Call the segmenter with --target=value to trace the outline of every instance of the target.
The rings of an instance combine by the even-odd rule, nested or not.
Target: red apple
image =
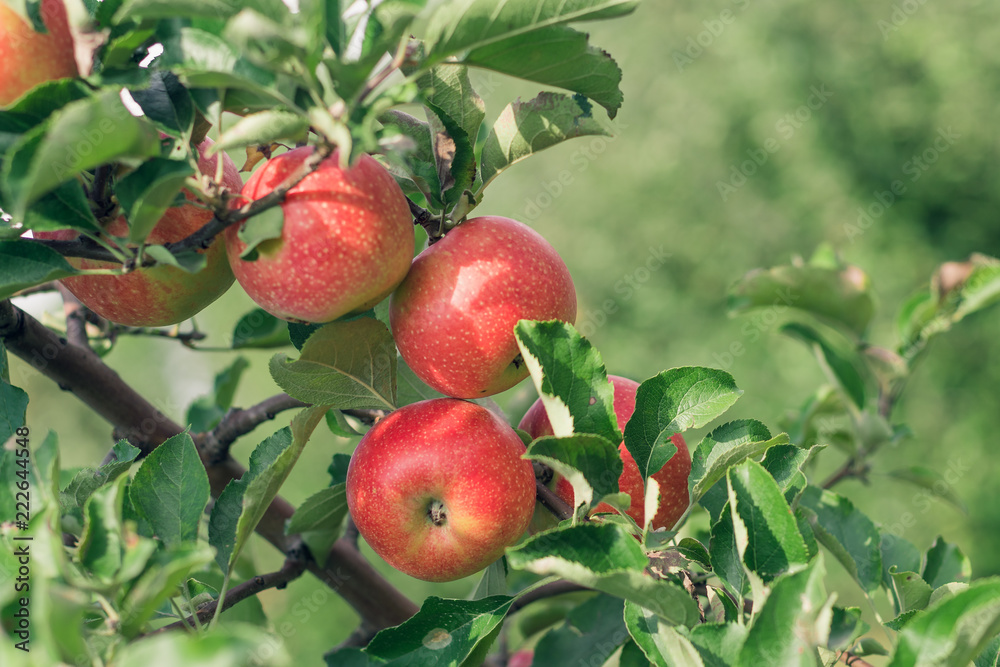
[[[450,581],[471,575],[498,559],[526,530],[535,505],[535,484],[531,463],[521,457],[526,448],[512,428],[498,416],[477,404],[462,400],[444,398],[418,402],[396,410],[376,424],[365,434],[350,460],[346,484],[347,504],[359,531],[374,551],[392,566],[408,575],[428,581]]]
[[[414,249],[413,224],[407,200],[391,175],[374,159],[364,154],[349,170],[340,169],[336,153],[290,190],[282,206],[284,225],[281,238],[261,243],[256,261],[245,261],[239,257],[247,246],[238,238],[238,226],[227,228],[226,241],[231,265],[239,283],[256,303],[275,316],[294,321],[325,323],[351,313],[366,311],[387,297],[408,272]],[[242,193],[250,202],[268,194],[304,162],[314,149],[302,147],[272,158],[249,179]]]
[[[78,76],[78,71],[74,56],[73,41],[69,30],[66,10],[62,0],[41,0],[41,15],[49,33],[40,33],[0,1],[0,95],[0,106],[9,104],[36,85],[50,80]]]
[[[226,256],[224,242],[218,236],[206,251],[206,266],[194,275],[174,266],[162,265],[139,269],[120,276],[83,276],[67,278],[61,281],[82,303],[99,315],[113,322],[129,326],[163,326],[177,323],[192,317],[218,298],[232,285],[234,279]],[[206,209],[192,204],[168,209],[147,236],[147,244],[161,244],[179,241],[193,233],[209,222],[214,215]],[[223,153],[223,182],[233,192],[242,188],[242,180],[232,160]],[[216,172],[217,157],[206,158],[204,154],[212,142],[209,138],[199,145],[199,168],[202,173],[213,176]],[[66,258],[72,265],[82,269],[114,268],[120,265],[100,261],[76,258]],[[61,230],[54,232],[34,232],[35,237],[45,239],[70,240],[79,236],[75,230]],[[128,226],[124,217],[119,217],[106,228],[111,236],[124,237],[128,236]],[[194,196],[188,193],[187,198],[194,201]]]
[[[660,506],[652,522],[652,529],[663,527],[670,529],[683,514],[689,504],[688,479],[691,468],[691,457],[683,437],[678,432],[670,439],[677,448],[675,455],[657,472],[651,476],[660,484]],[[628,493],[632,503],[626,513],[640,526],[644,526],[644,487],[638,467],[623,441],[618,447],[624,465],[619,481],[620,491]],[[614,390],[613,406],[620,428],[624,429],[635,408],[635,398],[639,383],[622,377],[610,375]],[[554,434],[540,398],[529,409],[518,426],[535,438]],[[575,502],[571,484],[564,478],[557,475],[550,484],[558,496],[572,506]],[[611,506],[601,503],[592,512],[615,512]],[[532,527],[539,528],[544,526],[536,520]]]
[[[402,357],[421,380],[446,395],[462,398],[478,398],[504,391],[527,377],[528,371],[521,358],[513,330],[519,319],[575,321],[577,305],[574,285],[565,263],[541,235],[520,222],[503,217],[487,216],[471,219],[457,226],[416,258],[406,278],[390,299],[390,318],[393,334]]]

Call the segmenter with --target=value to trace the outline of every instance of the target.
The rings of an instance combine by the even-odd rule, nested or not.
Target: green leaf
[[[191,436],[187,433],[181,433],[167,440],[146,457],[137,470],[129,491],[130,498],[137,511],[150,523],[159,538],[169,547],[197,539],[199,522],[210,497],[210,489],[208,477]]]
[[[888,655],[888,652],[879,642],[872,638],[862,638],[855,647],[853,653],[858,656],[861,657],[872,655]]]
[[[698,563],[703,568],[708,571],[712,569],[710,556],[708,551],[702,543],[696,539],[689,537],[685,537],[678,542],[675,550],[690,562]]]
[[[804,449],[790,444],[772,446],[766,452],[761,464],[773,477],[783,492],[787,502],[791,505],[808,483],[806,477],[801,468],[813,453],[821,450],[826,446],[816,445],[808,449]]]
[[[823,586],[825,568],[820,557],[802,569],[776,580],[766,601],[758,613],[739,655],[737,667],[759,667],[765,665],[780,665],[784,667],[805,666],[813,667],[821,664],[816,653],[816,647],[828,630],[829,617],[824,621],[827,599]]]
[[[698,625],[691,629],[689,636],[691,642],[699,652],[705,667],[730,667],[736,663],[748,632],[746,626],[734,623],[720,624],[706,624]]]
[[[395,344],[387,327],[380,321],[366,316],[349,321],[329,323],[311,335],[302,348],[300,359],[291,363],[284,353],[275,354],[270,363],[271,374],[277,384],[290,395],[308,403],[328,405],[340,409],[394,409],[396,396],[395,376],[396,364]]]
[[[799,507],[811,511],[810,523],[818,541],[831,552],[866,592],[870,593],[877,589],[882,581],[882,568],[879,532],[871,519],[855,508],[849,500],[832,492],[809,484],[799,500]]]
[[[399,626],[380,631],[362,652],[368,656],[400,665],[461,665],[475,650],[480,643],[487,640],[502,621],[514,598],[506,596],[494,596],[472,601],[443,599],[432,595],[426,599],[417,614]],[[329,664],[344,664],[337,659],[338,652],[327,658]]]
[[[246,245],[240,254],[240,258],[249,261],[256,261],[258,257],[258,247],[264,243],[281,239],[284,226],[284,213],[281,206],[276,206],[265,210],[245,221],[240,227],[237,234],[239,239]]]
[[[520,78],[570,90],[590,98],[605,108],[611,118],[615,117],[624,97],[619,87],[622,76],[621,70],[609,54],[588,44],[588,35],[565,26],[554,26],[510,37],[476,49],[466,55],[464,62],[469,65],[489,69]]]
[[[567,614],[565,622],[545,633],[535,646],[533,665],[579,665],[604,664],[628,636],[623,617],[623,600],[606,595],[597,595],[575,607]]]
[[[225,0],[125,0],[114,16],[113,22],[118,23],[137,18],[158,19],[203,17],[213,19],[225,19],[235,14],[239,10],[239,5]]]
[[[1000,580],[993,578],[976,581],[966,590],[937,604],[909,620],[900,630],[898,643],[889,667],[914,667],[926,665],[945,667],[965,667],[980,654],[1000,631]]]
[[[22,219],[26,208],[43,195],[88,169],[120,160],[149,158],[159,154],[160,147],[158,134],[151,121],[132,116],[122,102],[118,90],[108,90],[92,97],[70,103],[52,115],[46,122],[27,133],[10,152],[4,162],[2,176],[9,199],[9,213],[16,219]]]
[[[507,579],[508,569],[505,556],[491,563],[484,571],[483,575],[471,597],[474,600],[478,600],[488,597],[498,595],[508,595]]]
[[[770,308],[778,316],[791,308],[807,312],[858,337],[863,337],[874,313],[875,303],[868,277],[857,267],[849,266],[839,270],[812,266],[799,266],[790,265],[776,267],[769,270],[758,269],[750,272],[731,288],[729,296],[730,311],[741,312],[756,308]]]
[[[430,18],[425,35],[428,61],[437,62],[461,51],[483,47],[501,40],[551,26],[577,21],[612,18],[625,15],[633,11],[638,3],[633,0],[563,0],[559,2],[508,2],[498,5],[491,0],[461,0],[440,7]]]
[[[186,179],[195,173],[195,169],[187,162],[162,158],[154,158],[145,162],[137,169],[118,181],[115,191],[129,224],[129,242],[142,243],[169,207],[174,205]]]
[[[528,102],[516,101],[504,108],[488,135],[482,148],[480,175],[480,190],[486,187],[495,177],[515,163],[545,149],[570,139],[583,136],[610,136],[609,132],[593,117],[590,105],[583,97],[570,97],[557,93],[543,92]]]
[[[246,348],[263,349],[287,346],[291,344],[288,322],[274,316],[260,308],[256,308],[241,317],[233,329],[231,349],[242,349]]]
[[[698,651],[690,641],[671,626],[664,624],[658,616],[631,602],[626,602],[624,612],[625,623],[632,638],[642,650],[651,664],[657,667],[672,667],[677,664],[687,667],[706,667]]]
[[[473,139],[448,114],[427,102],[430,112],[428,118],[432,136],[432,141],[439,184],[441,189],[440,198],[446,207],[456,203],[467,190],[471,190],[476,174],[476,169]]]
[[[122,604],[120,633],[126,638],[132,638],[143,630],[146,623],[168,599],[179,594],[179,586],[195,572],[203,568],[213,560],[212,548],[203,542],[190,542],[180,544],[157,552],[149,566],[130,588]]]
[[[23,222],[25,228],[40,231],[47,231],[71,228],[94,232],[99,229],[99,224],[91,209],[82,185],[78,180],[72,180],[62,184],[38,199],[26,210]]]
[[[945,542],[943,538],[939,536],[932,547],[927,552],[925,565],[922,574],[923,579],[933,588],[937,588],[951,582],[969,582],[971,578],[971,565],[968,559],[956,545]]]
[[[1000,635],[991,640],[979,656],[974,659],[974,667],[996,667],[1000,661]]]
[[[406,363],[402,357],[397,357],[397,408],[424,400],[444,397],[444,395],[430,387],[419,378]]]
[[[348,511],[347,506],[345,485],[341,483],[320,491],[306,499],[293,515],[286,525],[286,534],[302,533],[307,545],[320,566],[324,568],[326,558],[332,545],[341,535],[345,517]]]
[[[968,508],[956,491],[953,485],[947,482],[941,474],[934,470],[923,466],[916,465],[889,471],[886,476],[902,481],[908,482],[914,485],[927,490],[949,502],[964,513],[968,514]]]
[[[732,511],[736,533],[736,540],[743,555],[743,562],[766,582],[806,564],[809,559],[805,544],[794,517],[778,485],[762,466],[751,459],[730,469],[728,475]],[[742,528],[735,522],[738,515]],[[741,544],[744,538],[747,544]],[[745,529],[745,537],[741,537]]]
[[[747,459],[759,456],[773,446],[788,444],[787,434],[780,434],[772,438],[766,426],[755,420],[749,419],[730,422],[718,427],[704,438],[692,454],[692,468],[689,480],[691,503],[695,502],[718,481],[723,478],[731,467]]]
[[[889,567],[895,598],[900,602],[900,613],[923,610],[928,604],[933,591],[931,586],[926,583],[917,572],[897,571],[894,565]]]
[[[617,447],[604,437],[588,434],[579,434],[569,437],[542,437],[533,442],[524,457],[544,463],[573,484],[575,506],[595,507],[605,496],[619,493],[618,481],[623,469],[622,461]]]
[[[96,490],[85,503],[83,507],[84,525],[78,545],[77,557],[80,563],[92,573],[102,582],[110,582],[122,565],[123,538],[122,517],[122,490],[127,479],[123,477],[110,484]]]
[[[865,408],[867,389],[865,380],[860,369],[864,368],[864,363],[856,352],[837,348],[834,344],[812,327],[794,322],[781,327],[780,332],[803,342],[812,349],[824,370],[860,410]]]
[[[293,85],[288,81],[242,57],[239,51],[221,37],[196,28],[185,27],[162,40],[164,51],[157,62],[160,68],[173,70],[189,88],[215,88],[222,87],[238,89],[254,98],[254,104],[263,104],[265,100],[272,100],[272,104],[287,104],[287,95],[294,94]],[[246,104],[242,103],[236,108],[242,111]],[[233,94],[227,91],[227,100]]]
[[[337,453],[333,455],[331,463],[328,467],[328,472],[331,476],[331,486],[337,485],[346,482],[347,472],[350,463],[351,455],[341,453]]]
[[[732,514],[728,501],[724,506],[720,518],[712,525],[709,548],[712,570],[720,579],[725,590],[736,599],[740,600],[750,592],[750,582],[745,567],[737,540]],[[726,487],[724,483],[720,486]]]
[[[140,449],[131,445],[127,440],[121,440],[111,449],[115,459],[97,469],[85,468],[76,473],[65,489],[60,492],[60,504],[64,510],[76,507],[83,507],[88,498],[99,488],[114,481],[123,474],[127,472],[140,453]]]
[[[259,445],[251,457],[249,469],[240,480],[231,481],[220,495],[212,511],[209,526],[209,543],[217,549],[216,560],[224,572],[231,571],[242,549],[287,477],[316,426],[323,417],[329,406],[315,406],[301,411],[293,418],[291,426],[280,430]]]
[[[159,130],[171,136],[188,138],[195,119],[194,106],[191,96],[174,73],[162,70],[153,70],[150,76],[148,87],[139,89],[133,88],[129,92],[134,101],[141,107],[145,116],[154,122]]]
[[[236,148],[251,146],[267,145],[282,140],[294,143],[298,140],[304,138],[309,128],[309,119],[299,114],[277,110],[271,110],[248,115],[226,129],[217,142],[211,149],[210,153]]]
[[[458,64],[446,63],[431,69],[417,79],[417,83],[421,90],[423,101],[437,114],[443,114],[453,120],[456,125],[462,129],[470,141],[475,141],[481,124],[485,116],[485,103],[472,87],[467,67]]]
[[[267,656],[267,665],[277,667],[286,667],[291,663],[285,645],[275,640],[276,636],[255,625],[223,621],[209,632],[176,633],[172,632],[151,635],[120,646],[115,653],[115,667],[165,667],[175,665],[204,665],[214,667],[243,667],[261,662],[261,656]],[[250,603],[246,601],[222,614],[221,619],[232,619],[228,614],[239,613],[241,607]]]
[[[0,300],[8,298],[20,290],[50,281],[64,278],[78,273],[62,256],[38,242],[27,240],[0,241]]]
[[[217,499],[210,514],[209,529],[209,542],[217,551],[216,560],[223,572],[228,571],[229,563],[235,563],[236,557],[237,523],[243,511],[243,497],[250,480],[259,475],[273,465],[278,456],[290,446],[292,441],[290,428],[286,427],[276,432],[258,444],[250,458],[248,471],[240,479],[229,482]]]
[[[951,318],[956,322],[975,312],[986,308],[1000,301],[1000,262],[994,258],[981,255],[975,255],[970,259],[974,267],[972,272],[962,286],[960,294],[960,302]]]
[[[431,129],[429,124],[410,115],[391,108],[378,117],[384,128],[384,136],[403,140],[407,147],[387,153],[388,169],[406,192],[420,192],[427,200],[428,206],[435,211],[440,211],[443,207],[441,196],[441,186],[436,165]]]
[[[540,322],[521,320],[514,328],[521,353],[545,409],[554,434],[561,437],[584,433],[599,435],[614,443],[620,442],[623,436],[618,426],[613,404],[614,389],[608,379],[600,353],[568,323],[558,321]]]
[[[25,391],[8,383],[8,370],[6,350],[1,339],[0,340],[0,388],[0,443],[6,443],[26,422],[26,411],[29,400],[29,395]]]
[[[611,523],[598,524],[589,522],[570,527],[564,527],[537,534],[522,544],[508,549],[507,555],[510,568],[527,570],[542,575],[556,575],[587,587],[630,600],[652,611],[671,624],[690,625],[698,621],[698,613],[694,600],[680,587],[666,581],[655,579],[644,574],[648,561],[638,541],[622,526]]]

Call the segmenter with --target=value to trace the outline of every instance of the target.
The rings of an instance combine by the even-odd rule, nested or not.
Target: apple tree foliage
[[[732,287],[729,306],[737,313],[784,303],[796,314],[781,330],[811,349],[828,379],[773,431],[762,420],[722,418],[743,392],[726,371],[700,367],[666,369],[640,384],[635,414],[624,429],[617,423],[602,357],[571,325],[522,320],[514,333],[556,434],[528,444],[526,456],[568,477],[576,500],[553,529],[526,537],[486,571],[467,599],[428,598],[392,625],[365,616],[352,639],[325,655],[329,665],[500,665],[526,641],[539,665],[864,665],[864,655],[884,655],[891,667],[996,665],[1000,659],[1000,581],[970,581],[971,566],[959,547],[942,541],[920,547],[878,525],[833,488],[844,478],[865,479],[872,462],[909,435],[891,414],[929,339],[1000,298],[1000,261],[978,255],[943,269],[898,310],[896,342],[883,345],[868,338],[877,303],[864,273],[824,248],[808,261],[749,273]],[[622,104],[620,67],[580,27],[633,12],[632,0],[490,0],[350,2],[299,0],[294,11],[278,0],[70,0],[83,78],[42,83],[0,114],[0,322],[4,341],[24,317],[8,301],[23,290],[77,273],[64,254],[109,252],[127,269],[161,263],[197,270],[204,236],[165,246],[142,245],[149,230],[185,187],[216,213],[215,233],[232,223],[233,197],[197,175],[195,145],[211,130],[218,150],[247,149],[249,169],[282,144],[338,146],[344,159],[376,153],[412,199],[415,221],[432,241],[460,222],[482,201],[486,187],[505,170],[536,152],[576,137],[603,134]],[[246,362],[238,356],[183,416],[187,430],[145,449],[122,438],[102,465],[78,471],[60,470],[57,434],[32,437],[30,465],[7,446],[0,455],[0,507],[14,508],[18,481],[27,481],[32,497],[31,654],[17,651],[15,525],[3,523],[1,556],[2,664],[281,664],[286,658],[267,641],[267,620],[253,592],[289,582],[312,564],[322,569],[346,530],[345,455],[332,458],[330,485],[309,497],[278,529],[298,543],[280,573],[256,573],[240,555],[255,531],[261,533],[280,490],[316,427],[353,438],[371,415],[435,396],[398,357],[381,306],[366,315],[321,326],[289,324],[256,309],[233,324],[232,349],[274,348],[270,375],[301,413],[255,448],[246,471],[216,494],[204,436],[226,424]],[[624,440],[645,481],[675,454],[672,434],[694,435],[688,511],[670,531],[637,525],[624,513],[587,515],[600,502],[626,508],[630,499],[619,492],[617,443]],[[521,78],[558,90],[508,104],[491,127],[469,73],[472,67]],[[0,442],[15,442],[24,425],[28,395],[10,382],[5,349],[0,345]],[[252,245],[280,235],[282,219],[274,205],[258,209],[243,233]],[[836,560],[871,609],[840,605],[827,575]],[[129,244],[110,247],[99,238],[100,219],[118,210],[129,219]],[[901,462],[890,475],[932,490],[942,480],[937,471]],[[79,229],[83,240],[68,248],[27,238],[26,230]],[[819,458],[836,459],[835,474],[823,480],[815,474]],[[124,87],[145,115],[128,114],[119,98]],[[647,485],[645,517],[656,514],[656,482]],[[37,2],[8,2],[24,16],[37,17]],[[90,345],[104,355],[114,338],[95,336]],[[869,613],[888,598],[892,617]],[[238,604],[223,603],[240,589]]]

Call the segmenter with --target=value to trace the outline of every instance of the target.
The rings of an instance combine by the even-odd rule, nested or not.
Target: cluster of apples
[[[220,297],[236,279],[257,305],[288,321],[323,323],[372,308],[390,295],[390,326],[401,356],[420,379],[447,397],[406,405],[372,426],[352,456],[347,479],[347,503],[360,532],[375,551],[398,570],[427,581],[447,581],[473,574],[501,556],[528,529],[545,527],[536,520],[535,477],[521,438],[502,417],[468,400],[490,396],[510,388],[529,376],[513,332],[519,319],[576,321],[576,288],[565,264],[545,238],[518,221],[490,215],[464,221],[413,259],[414,235],[409,203],[391,175],[367,154],[346,170],[335,153],[289,191],[281,205],[284,221],[281,236],[259,244],[251,262],[237,224],[204,249],[206,264],[197,274],[162,265],[137,269],[126,274],[76,276],[62,281],[87,307],[108,320],[130,326],[163,326],[186,320]],[[0,77],[0,105],[6,105],[40,82],[77,74],[63,4],[58,0],[42,0],[42,15],[50,33],[36,33],[0,3],[0,61],[14,62],[10,44],[23,53],[37,53],[33,68],[6,67]],[[245,184],[226,153],[210,156],[211,139],[198,145],[200,173],[214,176],[221,158],[223,184],[246,202],[265,197],[310,157],[312,147],[295,148],[268,161]],[[672,438],[679,452],[653,477],[660,482],[661,504],[652,526],[670,528],[686,508],[690,454],[679,433]],[[167,209],[146,241],[159,244],[180,241],[208,223],[213,213],[194,204]],[[622,442],[619,448],[624,466],[619,485],[633,499],[628,514],[643,526],[643,483],[636,464]],[[622,429],[633,414],[638,383],[612,375],[615,412]],[[519,424],[533,438],[553,434],[540,399]],[[571,506],[574,500],[572,486],[558,475],[548,483]],[[127,237],[129,223],[120,216],[104,230],[112,237]],[[70,257],[78,269],[109,268],[109,263]],[[73,240],[77,231],[36,232],[38,238]],[[613,511],[603,504],[594,511]]]

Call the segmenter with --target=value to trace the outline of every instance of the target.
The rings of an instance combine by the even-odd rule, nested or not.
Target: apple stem
[[[428,515],[435,526],[441,526],[445,524],[447,520],[447,513],[444,504],[439,500],[431,500],[428,510]]]

